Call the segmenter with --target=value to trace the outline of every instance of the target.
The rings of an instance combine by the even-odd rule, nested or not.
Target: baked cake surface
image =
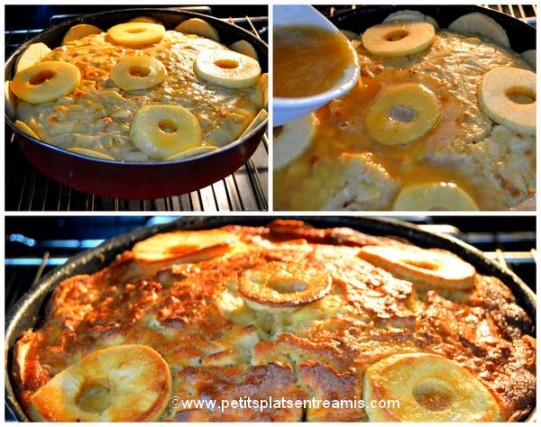
[[[474,267],[449,252],[437,249],[422,249],[395,238],[370,236],[347,228],[316,229],[295,220],[276,220],[267,227],[228,226],[214,230],[172,232],[151,237],[118,256],[112,264],[97,273],[72,277],[57,286],[46,308],[46,316],[34,330],[28,330],[16,344],[13,375],[20,402],[32,419],[51,419],[48,408],[38,405],[39,391],[65,370],[85,373],[89,358],[99,362],[104,348],[115,348],[116,365],[103,360],[95,374],[76,376],[71,392],[76,408],[90,413],[88,420],[98,420],[115,389],[123,357],[130,360],[133,345],[142,346],[141,353],[152,353],[151,362],[133,367],[134,391],[143,395],[147,380],[159,402],[169,400],[161,413],[131,406],[126,412],[152,414],[142,420],[215,421],[420,421],[425,420],[472,421],[520,420],[532,410],[535,400],[535,343],[532,320],[516,302],[512,293],[499,279],[478,274]],[[167,364],[171,387],[156,388],[143,373],[146,365],[161,366],[153,353],[157,352]],[[66,407],[59,420],[76,420]],[[65,384],[58,391],[62,402]]]

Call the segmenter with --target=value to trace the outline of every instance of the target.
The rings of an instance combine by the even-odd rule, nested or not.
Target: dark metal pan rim
[[[536,49],[536,42],[535,37],[536,31],[536,27],[525,21],[500,11],[478,5],[471,4],[441,5],[434,4],[422,5],[395,5],[368,5],[358,8],[339,12],[330,19],[337,25],[346,24],[345,29],[353,29],[348,27],[355,23],[356,31],[362,31],[371,26],[383,22],[383,19],[390,13],[401,10],[416,10],[433,17],[442,29],[446,29],[450,23],[458,17],[468,13],[479,12],[487,16],[492,18],[502,26],[506,32],[511,42],[511,47],[517,54],[529,49]],[[521,37],[518,31],[523,31],[528,32],[530,40],[526,40]],[[519,43],[522,47],[519,50]],[[381,16],[383,18],[378,21]]]
[[[250,226],[263,226],[282,216],[266,216],[244,215],[233,217],[195,217],[183,218],[167,224],[139,228],[127,233],[109,239],[97,247],[86,251],[69,258],[65,264],[49,273],[20,298],[9,312],[6,319],[5,369],[6,399],[9,408],[19,420],[28,420],[18,403],[10,379],[10,360],[12,347],[23,332],[36,324],[38,311],[54,287],[63,280],[74,275],[97,271],[110,263],[116,254],[132,247],[134,243],[157,233],[180,229],[209,229],[231,224]],[[451,236],[423,230],[419,227],[397,219],[376,217],[350,217],[305,216],[301,217],[286,217],[290,219],[299,219],[318,228],[347,227],[370,234],[402,238],[422,247],[447,249],[469,262],[481,273],[494,276],[501,280],[511,289],[519,304],[535,322],[536,314],[536,295],[516,274],[487,257],[479,250]],[[526,421],[533,421],[535,417],[535,409],[527,416]]]
[[[91,163],[101,163],[113,165],[116,167],[128,166],[131,168],[136,168],[155,167],[159,165],[167,165],[169,166],[186,164],[195,159],[199,160],[213,157],[228,151],[236,149],[239,145],[243,145],[246,141],[252,138],[268,125],[268,120],[266,119],[248,133],[223,147],[219,147],[217,150],[178,160],[150,161],[135,162],[131,161],[111,160],[88,156],[83,155],[58,146],[53,145],[35,138],[23,132],[15,126],[11,119],[6,116],[6,120],[13,131],[19,136],[30,140],[34,143],[52,151],[78,158]]]

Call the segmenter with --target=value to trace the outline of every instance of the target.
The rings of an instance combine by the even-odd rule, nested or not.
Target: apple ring
[[[170,398],[172,388],[170,368],[158,352],[146,345],[118,345],[95,351],[59,373],[43,386],[32,396],[30,409],[37,419],[44,421],[84,422],[113,421],[133,422],[138,421],[155,421],[166,408]]]
[[[429,250],[418,248],[390,246],[363,246],[358,255],[365,260],[388,271],[396,277],[410,281],[414,283],[436,289],[444,289],[452,291],[470,289],[474,286],[476,271],[474,267],[451,252],[434,249]]]
[[[397,401],[401,404],[398,408],[390,405],[386,407],[367,405],[366,410],[370,421],[383,422],[486,422],[501,421],[501,416],[499,406],[492,394],[473,374],[457,363],[438,355],[421,353],[397,354],[384,359],[367,368],[364,375],[363,398],[365,402],[380,401]]]
[[[81,79],[81,74],[78,68],[74,65],[61,61],[43,61],[24,69],[16,74],[11,84],[11,90],[17,97],[31,104],[38,104],[53,101],[72,92],[80,83]]]
[[[390,57],[404,56],[414,54],[423,51],[431,45],[435,36],[435,30],[433,25],[426,22],[410,21],[402,21],[400,22],[388,22],[376,25],[369,28],[362,34],[362,42],[365,48],[371,53],[375,55]]]
[[[201,145],[202,137],[202,133],[198,120],[190,111],[183,107],[172,105],[149,105],[141,108],[136,114],[131,126],[130,135],[135,146],[145,153],[150,157],[162,160],[187,149]]]
[[[254,59],[248,56],[232,51],[217,49],[208,49],[201,52],[197,57],[194,64],[194,70],[197,76],[205,80],[225,87],[234,88],[243,88],[252,86],[258,82],[261,74],[261,68],[258,62]]]
[[[127,23],[119,24],[112,27],[107,31],[108,36],[116,43],[127,46],[142,45],[146,45],[156,43],[162,40],[165,35],[165,27],[160,24],[144,22],[129,22]]]
[[[121,59],[113,68],[111,72],[111,78],[117,86],[125,90],[134,90],[147,89],[157,85],[164,81],[167,71],[164,65],[157,59],[145,55],[141,56],[130,55]]]
[[[254,46],[248,42],[244,40],[239,40],[239,41],[232,43],[229,47],[231,50],[236,52],[247,56],[252,58],[257,61],[258,59],[258,54]]]
[[[394,145],[407,143],[417,140],[433,128],[439,120],[441,113],[441,109],[436,95],[425,86],[415,83],[403,83],[383,87],[368,110],[366,117],[366,125],[370,135],[380,143],[386,145]]]
[[[471,196],[465,191],[453,183],[437,182],[416,184],[403,188],[397,196],[393,205],[393,210],[398,211],[477,211],[480,209]]]
[[[529,70],[511,67],[498,67],[485,74],[481,82],[479,90],[479,103],[482,110],[487,116],[496,122],[520,134],[536,135],[536,73]]]
[[[62,45],[78,40],[89,35],[96,34],[100,34],[104,31],[99,28],[93,25],[86,24],[82,23],[84,24],[79,24],[72,27],[67,31],[62,41]]]
[[[296,307],[305,305],[321,299],[331,290],[331,276],[326,272],[309,265],[283,262],[269,262],[264,266],[245,271],[241,276],[238,289],[240,294],[251,303],[251,307],[265,309],[265,306],[272,307]]]
[[[220,37],[218,32],[212,25],[205,21],[199,18],[191,18],[179,24],[174,30],[186,34],[193,34],[210,39],[219,43],[220,41]]]

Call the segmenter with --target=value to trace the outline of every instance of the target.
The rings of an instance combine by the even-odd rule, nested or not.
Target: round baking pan
[[[6,122],[17,136],[22,150],[31,163],[42,173],[65,185],[80,191],[107,197],[140,199],[151,198],[158,198],[182,194],[205,187],[231,174],[248,161],[256,149],[264,135],[267,125],[267,119],[236,141],[218,150],[198,157],[174,161],[158,162],[126,162],[105,160],[83,156],[43,142],[29,136],[16,128],[13,121],[6,116]],[[259,56],[259,61],[264,72],[267,72],[267,45],[255,36],[241,28],[213,17],[192,12],[163,9],[141,8],[104,12],[86,15],[52,26],[19,47],[8,59],[5,66],[5,80],[12,80],[15,63],[20,54],[31,44],[41,42],[52,48],[59,46],[64,35],[72,25],[83,23],[95,25],[106,30],[115,25],[139,16],[153,17],[163,23],[167,29],[172,29],[181,22],[189,18],[198,17],[210,23],[217,29],[223,44],[228,45],[239,40],[246,40],[254,46]]]
[[[214,228],[230,224],[249,226],[264,226],[276,217],[244,216],[242,217],[213,217],[180,219],[171,223],[141,228],[108,240],[99,246],[72,257],[62,266],[50,272],[21,298],[8,313],[6,321],[5,352],[5,368],[6,400],[8,406],[18,420],[25,421],[29,420],[19,404],[11,382],[12,348],[24,332],[37,326],[42,318],[47,300],[55,286],[64,280],[77,274],[88,274],[98,271],[111,263],[119,253],[132,247],[134,243],[157,233],[180,229],[189,229],[193,230]],[[514,273],[489,259],[480,251],[458,239],[441,234],[428,232],[416,226],[398,220],[362,217],[298,217],[309,224],[320,228],[347,227],[370,234],[382,236],[392,236],[407,240],[421,247],[446,249],[456,254],[474,266],[479,273],[497,277],[511,289],[519,304],[535,322],[536,314],[536,297],[533,291]],[[534,417],[533,411],[526,420],[532,421]]]

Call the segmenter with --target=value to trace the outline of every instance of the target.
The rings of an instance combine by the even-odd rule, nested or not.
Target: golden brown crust
[[[216,401],[222,406],[218,409],[202,409],[182,410],[178,411],[175,417],[175,421],[234,421],[239,422],[268,421],[300,421],[302,417],[302,408],[289,407],[279,408],[264,408],[262,402],[269,402],[273,399],[279,400],[284,397],[290,401],[303,400],[304,394],[295,386],[295,378],[291,367],[278,363],[271,363],[263,366],[249,366],[243,365],[225,368],[190,368],[180,371],[177,376],[177,396],[180,401],[187,402],[194,399],[203,399]],[[242,406],[248,404],[248,398],[258,403],[259,407],[250,409]],[[236,408],[232,401],[240,402]]]
[[[418,249],[403,241],[366,235],[349,229],[315,229],[297,221],[274,221],[267,227],[226,226],[222,230],[228,237],[228,250],[199,258],[178,257],[151,262],[138,259],[131,250],[120,255],[112,265],[93,275],[74,276],[57,286],[47,307],[47,316],[36,330],[26,332],[15,346],[15,361],[12,373],[22,405],[27,408],[34,393],[57,374],[92,352],[112,345],[145,344],[156,350],[170,366],[177,382],[172,394],[197,399],[209,391],[218,398],[244,392],[261,399],[269,393],[276,398],[332,398],[334,390],[341,390],[345,396],[361,397],[364,371],[367,367],[396,354],[431,353],[452,360],[470,371],[496,398],[503,419],[516,420],[528,414],[535,402],[535,340],[532,336],[533,322],[518,305],[510,290],[499,279],[476,274],[470,289],[431,289],[398,277],[393,269],[386,270],[361,258],[360,252],[364,246],[409,247],[414,254]],[[242,290],[242,279],[247,271],[256,271],[280,264],[302,266],[330,279],[330,286],[318,298],[291,305],[280,305],[263,295],[257,295],[257,302]],[[305,407],[270,413],[229,408],[228,412],[188,411],[169,406],[162,415],[163,419],[192,420],[297,420],[304,419],[339,420],[365,420],[365,412],[357,408],[347,411],[330,408],[314,412]],[[279,387],[264,379],[274,377],[280,380]],[[218,240],[211,245],[223,248]]]
[[[314,405],[311,407],[307,407],[306,416],[306,421],[323,421],[342,422],[367,421],[367,416],[364,409],[355,406],[362,396],[362,373],[355,369],[351,369],[340,373],[330,366],[322,364],[318,362],[308,362],[300,365],[299,370],[299,384],[302,390],[306,391],[309,397],[318,402],[326,401],[331,402],[347,401],[356,403],[345,407],[339,411],[334,410],[330,408],[326,408],[322,405]]]

